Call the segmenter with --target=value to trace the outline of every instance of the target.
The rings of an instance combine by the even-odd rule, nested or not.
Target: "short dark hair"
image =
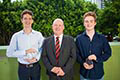
[[[21,13],[21,17],[22,19],[24,14],[28,14],[32,16],[33,16],[33,12],[30,10],[26,9]]]
[[[95,22],[97,17],[95,12],[89,11],[90,12],[86,12],[83,17],[84,19],[88,16],[90,16],[94,17],[95,20]]]

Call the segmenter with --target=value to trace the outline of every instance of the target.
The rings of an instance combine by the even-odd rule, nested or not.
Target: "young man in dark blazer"
[[[97,33],[95,29],[96,23],[96,16],[95,12],[86,12],[83,17],[84,25],[86,30],[81,34],[77,36],[76,40],[77,52],[77,61],[79,62],[80,66],[80,80],[104,80],[104,65],[103,63],[108,60],[111,55],[111,49],[109,44],[107,40],[104,35]]]
[[[73,66],[75,62],[76,58],[76,47],[74,41],[74,39],[72,37],[64,35],[63,33],[64,27],[64,23],[62,19],[56,18],[58,19],[55,19],[52,25],[52,29],[54,34],[46,39],[44,42],[43,46],[42,59],[45,66],[47,70],[47,73],[49,77],[49,80],[73,80]]]

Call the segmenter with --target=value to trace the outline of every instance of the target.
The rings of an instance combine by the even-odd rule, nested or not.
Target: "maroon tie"
[[[56,37],[56,43],[55,47],[56,45],[56,50],[55,55],[56,53],[56,60],[58,64],[58,60],[60,53],[60,44],[59,37]]]

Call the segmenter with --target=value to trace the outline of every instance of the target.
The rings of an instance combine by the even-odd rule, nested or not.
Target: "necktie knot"
[[[59,37],[56,37],[56,40],[59,40]]]

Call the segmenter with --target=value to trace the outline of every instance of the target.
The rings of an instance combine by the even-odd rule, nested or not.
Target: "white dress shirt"
[[[38,60],[39,60],[41,56],[41,52],[42,48],[41,47],[43,43],[44,39],[44,38],[40,32],[33,30],[32,31],[30,34],[25,34],[23,30],[22,30],[18,32],[13,35],[11,39],[10,44],[7,50],[7,54],[5,54],[9,57],[17,57],[18,61],[19,62],[23,64],[31,64],[28,62],[24,60],[28,58],[30,59],[34,57],[35,58]],[[31,49],[29,48],[33,48],[36,49],[37,53],[27,54],[26,55],[26,50]]]

